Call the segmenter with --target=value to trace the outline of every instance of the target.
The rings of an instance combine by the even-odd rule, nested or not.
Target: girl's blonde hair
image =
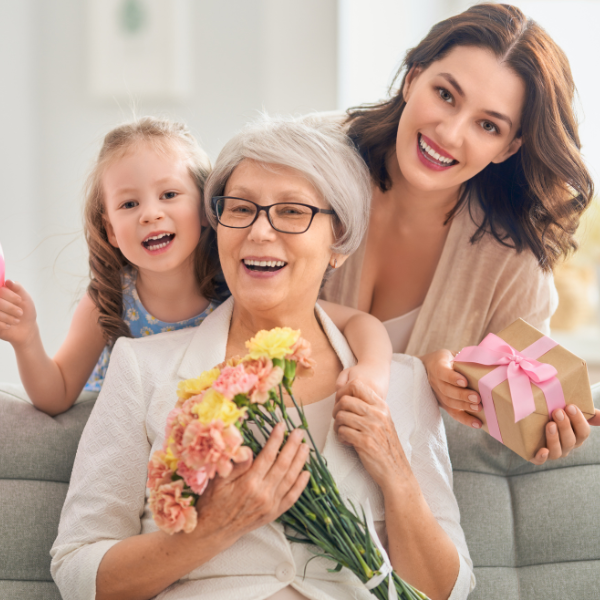
[[[132,122],[124,124],[110,131],[105,137],[97,159],[87,179],[85,190],[84,231],[89,250],[90,281],[87,292],[99,311],[99,322],[107,343],[112,344],[121,336],[131,337],[131,333],[123,318],[123,299],[121,274],[124,267],[131,264],[120,251],[109,243],[106,229],[103,185],[102,178],[107,168],[126,153],[132,146],[144,142],[155,144],[160,151],[180,150],[187,156],[189,172],[195,181],[202,199],[206,180],[211,170],[210,160],[184,124],[151,117],[142,117]],[[195,272],[202,294],[209,299],[217,299],[214,281],[220,267],[213,257],[204,257],[199,243],[195,256]],[[206,230],[201,233],[201,239],[205,235]]]

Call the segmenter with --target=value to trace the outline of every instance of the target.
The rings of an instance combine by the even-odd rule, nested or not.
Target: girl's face
[[[220,261],[226,281],[237,303],[243,305],[251,312],[275,311],[282,307],[289,311],[314,304],[327,266],[333,256],[340,266],[345,258],[332,252],[331,247],[335,242],[330,215],[317,213],[308,230],[300,234],[280,233],[271,227],[265,213],[261,212],[254,224],[244,229],[236,229],[217,225],[217,236]],[[299,172],[292,168],[278,165],[263,165],[251,160],[243,160],[233,171],[226,184],[224,195],[247,199],[261,206],[287,202],[301,203],[324,209],[330,208],[311,183]]]
[[[165,272],[175,269],[188,262],[193,263],[193,255],[199,241],[201,228],[200,209],[200,193],[189,171],[183,152],[176,147],[159,150],[149,142],[141,142],[128,149],[125,154],[107,167],[102,178],[105,208],[105,221],[109,242],[115,247],[119,248],[125,257],[142,271]]]
[[[399,122],[396,145],[396,155],[403,178],[421,191],[437,191],[457,189],[492,162],[497,163],[503,162],[518,150],[522,139],[517,137],[525,96],[525,87],[522,80],[489,50],[468,46],[459,46],[424,70],[415,69],[408,74],[403,92],[406,104]]]

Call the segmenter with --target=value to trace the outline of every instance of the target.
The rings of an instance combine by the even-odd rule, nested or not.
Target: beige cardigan
[[[558,306],[558,297],[552,275],[541,270],[532,252],[528,250],[518,253],[513,249],[502,246],[489,233],[473,245],[469,241],[477,228],[465,206],[454,218],[430,287],[422,306],[407,346],[406,354],[417,356],[443,348],[458,350],[465,346],[478,344],[488,332],[497,333],[519,317],[548,335],[550,318]],[[366,243],[365,238],[360,247],[327,282],[321,295],[323,299],[353,307],[358,306],[358,290]],[[477,221],[481,218],[480,209],[471,209]]]

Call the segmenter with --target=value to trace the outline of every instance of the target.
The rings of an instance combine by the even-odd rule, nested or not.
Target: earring
[[[330,261],[330,266],[334,269],[338,268],[337,267],[337,259],[333,259],[333,265]]]

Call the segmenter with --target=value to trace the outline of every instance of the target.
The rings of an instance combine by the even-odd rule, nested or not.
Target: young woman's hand
[[[362,361],[351,367],[343,370],[338,377],[336,384],[336,391],[339,391],[352,381],[359,379],[373,390],[377,396],[385,400],[388,391],[390,378],[390,365],[389,361],[382,361],[370,362]]]
[[[201,537],[217,535],[222,541],[223,547],[230,545],[246,533],[273,521],[290,508],[297,501],[309,480],[309,472],[303,470],[309,451],[308,444],[302,442],[305,433],[299,429],[292,433],[280,452],[280,447],[284,438],[284,428],[282,424],[277,424],[262,450],[255,459],[235,465],[230,475],[225,478],[217,477],[209,485],[197,502],[197,507],[199,523],[195,530]]]
[[[550,421],[546,424],[546,447],[539,450],[530,462],[536,465],[544,464],[548,459],[553,460],[568,456],[573,449],[582,445],[590,435],[590,425],[600,424],[600,411],[596,410],[596,415],[588,422],[581,411],[576,405],[571,404],[562,409],[555,410]]]
[[[464,376],[454,371],[453,366],[454,355],[450,350],[444,349],[420,357],[425,366],[429,382],[441,407],[445,409],[452,418],[465,425],[475,428],[481,428],[482,424],[480,420],[465,412],[467,410],[474,412],[482,411],[481,399],[478,393],[466,388],[467,382]]]
[[[30,296],[20,284],[7,280],[4,287],[0,287],[0,339],[4,340],[10,343],[15,347],[26,344],[36,335],[37,330],[35,306]]]

